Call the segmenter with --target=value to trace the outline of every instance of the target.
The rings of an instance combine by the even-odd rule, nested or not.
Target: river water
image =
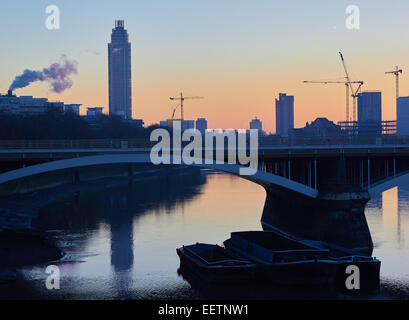
[[[37,298],[115,299],[155,299],[232,298],[229,289],[212,292],[193,287],[178,274],[179,259],[174,249],[183,245],[201,242],[220,244],[230,236],[230,231],[261,230],[260,220],[266,194],[263,188],[249,181],[227,174],[202,170],[154,178],[105,189],[70,194],[42,208],[34,224],[56,235],[59,245],[67,252],[62,261],[54,263],[60,267],[60,290],[48,290],[45,285],[47,265],[31,266],[19,269],[19,275],[29,289],[25,294]],[[374,255],[382,261],[381,272],[381,294],[375,298],[409,298],[409,183],[386,192],[368,203],[366,213],[375,246]],[[243,293],[233,289],[237,297],[252,298],[335,298],[331,294],[305,289],[301,290],[290,288],[265,288],[261,290],[254,288]]]

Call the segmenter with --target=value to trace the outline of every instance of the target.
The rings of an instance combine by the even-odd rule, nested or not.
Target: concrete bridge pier
[[[263,229],[274,227],[304,239],[325,241],[367,254],[372,254],[373,244],[371,236],[364,212],[366,204],[371,198],[367,191],[355,186],[353,187],[346,184],[345,161],[343,157],[331,161],[321,166],[321,177],[318,185],[319,193],[317,198],[311,198],[297,193],[281,190],[271,186],[265,186],[267,195],[262,217]]]
[[[326,192],[322,193],[315,199],[287,192],[281,192],[266,187],[267,195],[262,216],[262,224],[265,231],[274,227],[292,234],[303,239],[318,240],[328,242],[348,248],[357,250],[366,254],[372,254],[373,247],[373,243],[364,212],[365,206],[370,198],[368,192],[364,191],[358,192]]]

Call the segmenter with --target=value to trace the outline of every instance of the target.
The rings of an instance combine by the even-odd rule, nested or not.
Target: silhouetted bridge
[[[364,213],[364,208],[370,197],[395,186],[401,180],[409,178],[409,139],[385,138],[368,139],[346,138],[338,139],[321,138],[303,139],[260,140],[258,170],[253,176],[240,176],[261,185],[266,189],[267,196],[262,218],[263,228],[276,228],[296,235],[300,237],[327,241],[368,252],[372,250],[373,245]],[[132,163],[150,163],[151,144],[145,140],[78,140],[76,141],[0,141],[0,186],[5,186],[19,180],[61,170],[72,169],[74,182],[80,180],[77,169],[108,164],[127,164],[132,175]],[[239,175],[240,165],[224,163],[194,164],[200,167],[214,169]]]

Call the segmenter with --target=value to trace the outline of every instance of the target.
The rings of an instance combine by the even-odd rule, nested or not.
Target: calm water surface
[[[20,274],[30,285],[34,293],[42,298],[72,298],[89,299],[142,298],[146,299],[181,298],[197,298],[206,297],[205,293],[191,287],[177,272],[179,261],[175,249],[185,244],[200,242],[220,244],[227,239],[232,231],[261,230],[260,220],[266,194],[262,187],[235,176],[209,171],[195,172],[140,181],[107,190],[72,194],[41,209],[36,225],[57,234],[59,244],[67,254],[59,264],[61,272],[61,290],[48,291],[45,287],[45,265],[27,267],[20,270]],[[374,255],[382,261],[381,271],[382,291],[380,297],[409,298],[409,184],[387,191],[381,196],[371,200],[367,207],[366,214],[375,245]],[[286,288],[271,296],[277,298],[293,297],[294,290]],[[315,293],[306,289],[297,298],[314,298]],[[230,297],[228,293],[220,291],[213,296]],[[269,298],[257,292],[253,298]],[[325,293],[316,296],[325,298]]]

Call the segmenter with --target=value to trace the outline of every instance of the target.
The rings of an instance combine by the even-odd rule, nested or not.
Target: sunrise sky
[[[393,76],[384,74],[398,65],[404,70],[400,88],[401,96],[409,96],[409,18],[409,0],[365,0],[360,1],[296,0],[212,0],[98,1],[94,0],[72,1],[15,0],[1,2],[0,37],[0,92],[5,94],[12,80],[26,68],[41,69],[48,66],[63,54],[78,62],[78,75],[73,77],[74,86],[60,95],[50,92],[47,83],[37,83],[15,92],[19,95],[30,95],[73,103],[81,103],[85,106],[103,106],[108,111],[107,45],[115,19],[124,19],[132,45],[133,116],[144,120],[146,125],[170,118],[174,104],[168,98],[183,90],[185,95],[204,96],[205,100],[186,101],[185,119],[207,118],[209,128],[248,128],[249,121],[256,116],[261,119],[266,132],[275,132],[275,110],[274,99],[281,91],[295,96],[295,126],[300,127],[320,116],[334,121],[345,120],[345,85],[303,84],[303,80],[343,80],[344,74],[338,51],[343,51],[352,79],[365,81],[364,90],[381,90],[383,95],[383,116],[384,120],[395,119],[395,88]],[[361,12],[361,30],[349,31],[345,26],[345,9],[350,4],[358,5]],[[59,5],[61,17],[61,30],[47,30],[45,26],[45,8],[51,4]]]

